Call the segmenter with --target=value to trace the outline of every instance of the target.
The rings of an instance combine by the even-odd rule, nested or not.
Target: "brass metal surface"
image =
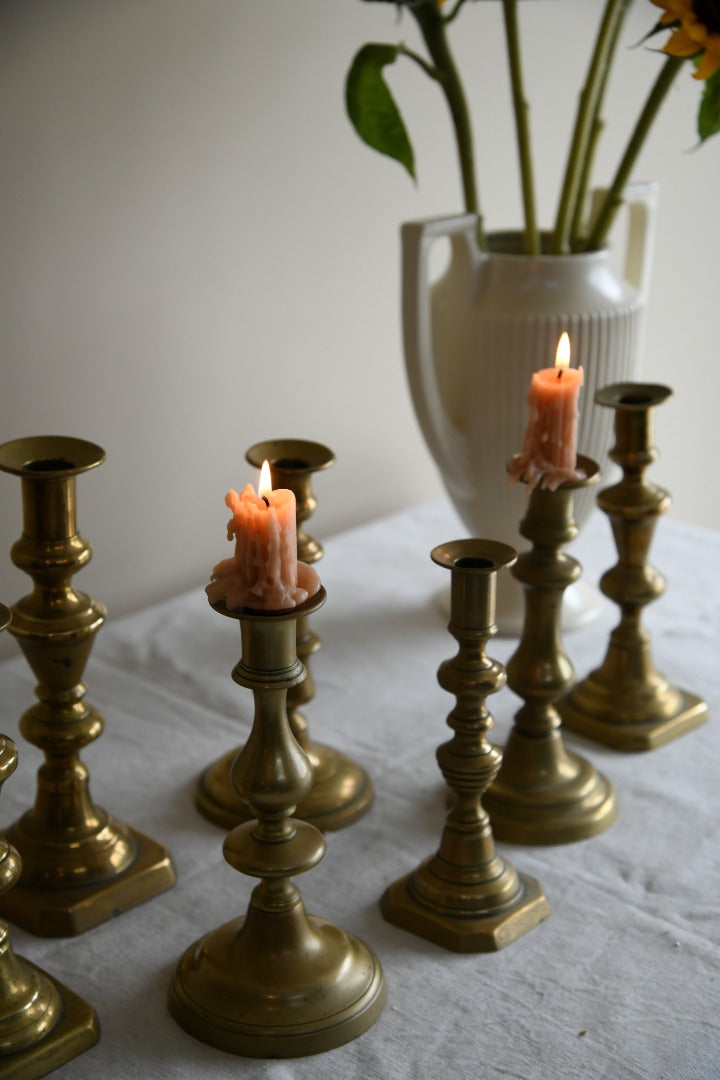
[[[605,387],[596,393],[597,404],[614,409],[615,443],[608,455],[623,469],[621,481],[601,491],[596,502],[609,517],[619,561],[601,577],[600,590],[620,608],[620,621],[611,634],[604,660],[560,701],[558,707],[566,727],[596,741],[624,751],[651,750],[697,727],[709,717],[706,702],[696,694],[675,686],[655,668],[651,652],[650,636],[641,621],[644,607],[663,595],[665,579],[646,561],[658,517],[671,505],[668,492],[648,482],[643,473],[658,457],[653,441],[653,410],[673,393],[668,387],[656,384],[624,383]]]
[[[525,702],[517,713],[503,756],[502,766],[484,798],[495,835],[505,841],[530,844],[556,844],[585,839],[606,830],[617,817],[616,795],[610,782],[579,754],[568,751],[563,742],[560,717],[554,704],[574,679],[574,670],[563,646],[561,624],[563,591],[581,576],[581,565],[561,548],[576,537],[578,531],[573,514],[574,492],[599,481],[599,466],[592,460],[579,454],[577,462],[586,479],[565,482],[555,490],[536,488],[530,492],[526,514],[520,525],[520,533],[531,542],[531,549],[520,554],[512,572],[524,589],[524,620],[520,641],[506,668],[509,687]]]
[[[45,972],[14,952],[7,925],[0,921],[0,1076],[17,1080],[29,1080],[46,1075],[95,1044],[99,1037],[99,1026],[94,1010],[84,1001]],[[0,841],[0,894],[5,894],[15,886],[22,870],[18,852],[3,837]],[[0,734],[0,787],[14,771],[17,763],[17,750],[13,740]],[[10,621],[10,611],[0,604],[0,629],[5,629]]]
[[[296,650],[296,620],[314,613],[326,599],[322,586],[319,593],[297,608],[278,612],[230,611],[213,604],[216,611],[240,622],[243,655],[233,671],[233,680],[253,692],[255,708],[251,737],[232,763],[231,778],[235,793],[251,807],[252,819],[235,826],[224,841],[224,856],[233,869],[259,879],[244,917],[230,921],[200,938],[184,952],[175,970],[169,992],[170,1013],[193,1037],[229,1052],[250,1057],[298,1057],[338,1047],[365,1032],[380,1015],[387,995],[380,962],[366,944],[322,919],[307,915],[299,890],[290,878],[315,866],[324,855],[325,842],[318,828],[291,815],[311,787],[313,772],[308,757],[291,732],[286,705],[287,691],[304,679],[304,669]]]
[[[436,853],[389,887],[381,899],[381,911],[388,921],[455,952],[483,952],[501,949],[548,917],[549,905],[537,880],[522,874],[496,852],[491,824],[483,805],[482,796],[500,766],[501,756],[486,738],[493,721],[484,699],[504,686],[506,673],[499,663],[488,658],[484,646],[497,631],[494,620],[497,573],[513,564],[517,555],[511,547],[493,541],[474,539],[450,542],[432,549],[432,560],[451,571],[451,608],[449,630],[460,646],[457,655],[439,666],[438,683],[458,699],[447,720],[455,735],[436,750],[439,767],[455,797]]]
[[[10,441],[0,446],[0,469],[21,477],[23,532],[10,551],[13,563],[32,577],[33,591],[12,606],[11,630],[37,680],[37,703],[26,710],[19,723],[23,737],[43,751],[45,760],[38,771],[35,804],[5,832],[8,840],[22,855],[22,872],[19,883],[0,900],[0,913],[31,932],[47,937],[79,934],[168,888],[176,878],[166,849],[112,817],[90,798],[88,772],[78,753],[102,733],[103,721],[97,710],[84,701],[83,673],[95,636],[105,619],[104,606],[73,587],[71,577],[91,559],[91,545],[78,533],[76,517],[76,476],[101,464],[105,453],[95,444],[66,436],[40,436]]]
[[[297,808],[297,816],[312,823],[324,831],[338,830],[352,824],[368,811],[374,798],[373,784],[366,770],[339,749],[312,741],[304,709],[315,695],[315,685],[310,666],[310,658],[322,645],[321,637],[310,627],[308,617],[297,618],[297,653],[307,673],[302,681],[287,691],[287,712],[293,734],[307,755],[313,768],[312,786]],[[273,488],[289,488],[296,496],[297,550],[299,560],[312,563],[322,558],[323,549],[320,543],[306,534],[302,527],[316,509],[317,501],[312,489],[312,475],[331,466],[335,460],[333,452],[323,444],[301,439],[274,439],[255,444],[246,451],[246,461],[260,469],[265,459],[270,463]],[[248,818],[249,810],[233,789],[229,775],[230,765],[241,748],[235,747],[203,771],[196,789],[196,804],[201,813],[212,822],[226,829]]]

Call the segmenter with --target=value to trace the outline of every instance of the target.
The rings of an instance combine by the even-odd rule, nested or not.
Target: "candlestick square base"
[[[426,907],[413,893],[414,872],[399,879],[387,888],[381,899],[381,911],[387,921],[451,951],[459,953],[489,952],[498,951],[528,932],[549,916],[551,910],[538,880],[518,872],[517,877],[522,887],[519,896],[505,908],[493,908],[483,915],[463,909],[462,890],[457,893],[457,910]]]
[[[0,915],[20,927],[40,937],[62,937],[79,935],[144,902],[173,886],[176,879],[169,853],[164,846],[134,829],[124,826],[135,842],[137,855],[128,868],[116,877],[82,886],[58,888],[24,885],[22,879],[0,900]]]
[[[0,1074],[4,1080],[35,1080],[52,1072],[98,1043],[100,1032],[97,1016],[91,1006],[58,980],[23,957],[17,957],[25,966],[37,971],[40,976],[54,985],[63,1003],[63,1015],[49,1034],[25,1050],[0,1058]]]
[[[623,717],[615,698],[607,707],[601,700],[602,694],[598,687],[591,687],[588,680],[578,686],[578,695],[572,692],[557,704],[564,727],[595,741],[621,751],[647,751],[663,745],[708,721],[708,707],[705,701],[693,693],[674,688],[675,707],[669,714],[654,716]],[[578,697],[593,699],[589,701],[578,700]]]

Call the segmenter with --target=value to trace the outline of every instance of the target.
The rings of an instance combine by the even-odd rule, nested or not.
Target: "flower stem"
[[[524,91],[517,13],[517,0],[503,0],[503,6],[509,64],[511,77],[512,95],[515,114],[517,142],[520,164],[525,222],[525,250],[527,255],[537,255],[540,251],[539,235],[537,226],[531,144],[528,121],[529,109]]]
[[[572,223],[578,216],[577,205],[580,198],[584,198],[583,180],[584,166],[591,147],[593,132],[597,127],[600,100],[619,35],[620,24],[629,6],[630,0],[607,0],[586,80],[581,93],[557,214],[552,246],[553,254],[569,252]]]
[[[653,86],[628,143],[615,175],[591,228],[591,233],[585,246],[586,250],[596,250],[604,245],[618,209],[622,205],[624,189],[653,122],[675,78],[684,62],[684,58],[670,56],[666,60]]]
[[[451,114],[460,166],[465,209],[477,216],[477,235],[480,248],[487,248],[475,177],[473,141],[468,108],[462,84],[452,55],[445,28],[445,20],[435,2],[414,4],[410,9],[418,24],[429,53],[439,74],[439,79]]]

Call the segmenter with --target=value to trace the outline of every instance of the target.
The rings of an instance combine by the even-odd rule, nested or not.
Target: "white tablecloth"
[[[657,666],[676,683],[706,698],[711,722],[662,748],[645,754],[620,754],[566,734],[566,744],[589,757],[616,785],[620,819],[604,834],[581,843],[548,847],[497,846],[520,869],[540,879],[553,910],[550,919],[497,954],[455,955],[384,922],[377,903],[385,887],[437,848],[446,812],[445,788],[433,753],[449,735],[445,720],[454,700],[436,684],[436,667],[457,650],[434,600],[450,575],[429,560],[432,546],[465,534],[447,502],[440,500],[328,539],[320,567],[328,602],[311,620],[325,643],[313,662],[317,693],[307,711],[313,738],[340,748],[368,768],[376,788],[375,806],[358,824],[328,836],[328,852],[319,866],[298,880],[307,908],[365,939],[381,957],[388,984],[388,1004],[378,1023],[355,1042],[317,1057],[268,1062],[234,1057],[195,1041],[174,1023],[165,1004],[170,973],[184,949],[203,933],[244,912],[254,882],[234,872],[222,858],[223,832],[200,817],[192,804],[196,777],[206,765],[245,739],[252,715],[252,695],[230,680],[241,642],[238,627],[210,610],[203,592],[205,567],[193,592],[119,620],[109,620],[97,639],[86,673],[89,699],[106,717],[104,736],[84,752],[96,803],[170,847],[179,879],[173,890],[78,938],[46,940],[12,928],[15,949],[59,978],[96,1007],[102,1030],[100,1043],[55,1074],[79,1079],[216,1077],[411,1080],[439,1077],[541,1080],[708,1080],[720,1076],[720,842],[720,736],[717,720],[720,704],[720,536],[661,518],[652,549],[652,563],[668,577],[668,592],[644,613]],[[21,764],[2,792],[2,821],[11,821],[33,800],[39,752],[17,734],[17,718],[33,697],[33,680],[22,656],[2,664],[2,731],[18,741]],[[607,601],[595,622],[566,636],[565,645],[580,677],[601,660],[618,613]],[[596,512],[572,549],[583,564],[585,580],[593,582],[616,558],[607,520]],[[495,721],[493,740],[502,745],[519,702],[507,688],[488,699]],[[488,646],[489,655],[506,662],[517,642],[497,637]],[[222,536],[207,568],[222,554]]]

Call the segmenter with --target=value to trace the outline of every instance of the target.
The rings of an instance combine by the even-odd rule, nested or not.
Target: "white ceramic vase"
[[[404,346],[407,374],[418,423],[451,498],[470,535],[508,542],[521,551],[528,546],[518,532],[528,495],[523,485],[509,485],[506,470],[508,459],[520,449],[528,417],[526,397],[532,371],[553,365],[558,338],[565,329],[570,335],[573,365],[583,365],[585,381],[581,396],[578,450],[596,460],[605,473],[612,432],[612,412],[594,405],[595,391],[604,385],[636,379],[640,361],[642,325],[651,258],[656,184],[629,187],[625,197],[628,210],[625,255],[618,270],[609,250],[562,256],[522,254],[520,233],[491,234],[487,253],[478,249],[474,214],[408,223],[402,227],[402,293]],[[518,633],[522,626],[523,602],[520,586],[507,574],[498,583],[497,621],[501,632]],[[564,627],[568,628],[592,618],[599,600],[596,590],[581,581],[565,593]],[[442,237],[450,240],[450,261],[439,280],[431,280],[432,249]],[[594,504],[595,491],[580,493],[575,504],[576,521],[582,526]]]

